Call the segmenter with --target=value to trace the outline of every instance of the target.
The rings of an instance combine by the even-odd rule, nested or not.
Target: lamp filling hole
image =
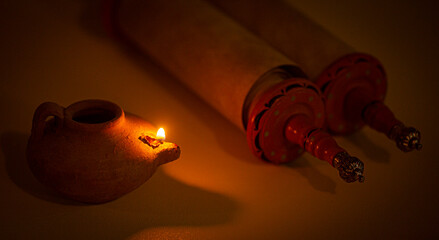
[[[97,124],[107,122],[115,118],[116,114],[114,112],[107,109],[97,108],[89,108],[91,109],[87,109],[81,110],[74,114],[72,118],[75,121],[81,123],[93,124]]]

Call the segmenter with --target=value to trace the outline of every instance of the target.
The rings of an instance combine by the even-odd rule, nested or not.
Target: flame
[[[156,136],[157,139],[162,141],[165,140],[165,132],[163,128],[159,128],[161,129],[158,129]]]

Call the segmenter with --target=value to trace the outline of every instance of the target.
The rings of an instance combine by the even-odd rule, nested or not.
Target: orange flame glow
[[[165,140],[165,132],[163,128],[159,128],[161,129],[158,129],[156,136],[156,140],[157,139],[161,141]]]

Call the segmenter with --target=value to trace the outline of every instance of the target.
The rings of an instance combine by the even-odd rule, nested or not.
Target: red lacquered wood
[[[289,162],[300,156],[303,152],[302,146],[298,144],[288,141],[285,137],[285,129],[290,118],[297,115],[304,115],[308,117],[310,124],[316,128],[321,128],[324,124],[324,104],[320,92],[314,84],[308,80],[295,78],[295,79],[286,80],[275,85],[265,91],[254,106],[251,112],[247,126],[247,137],[248,143],[252,151],[257,157],[267,161],[279,164]]]
[[[330,132],[336,134],[349,134],[361,128],[364,124],[361,118],[361,113],[362,109],[358,109],[357,104],[347,100],[347,96],[354,91],[360,90],[367,95],[366,105],[372,101],[378,101],[383,100],[387,89],[386,75],[380,63],[374,58],[365,54],[351,54],[339,59],[326,69],[319,77],[316,82],[326,99],[327,127]],[[346,111],[346,104],[355,104],[354,111]]]
[[[391,139],[395,141],[398,147],[403,151],[407,152],[412,150],[421,148],[419,131],[410,127],[406,127],[399,121],[388,107],[383,102],[387,86],[387,80],[386,75],[380,62],[371,56],[359,53],[355,53],[344,57],[336,61],[323,72],[317,80],[316,83],[320,88],[326,98],[327,126],[329,131],[336,134],[346,134],[351,133],[357,130],[365,124],[376,130],[385,134]]]
[[[359,88],[351,91],[346,97],[344,106],[345,110],[345,117],[349,120],[354,122],[358,121],[362,121],[373,129],[383,133],[388,136],[392,128],[396,125],[403,124],[396,118],[392,112],[382,101],[373,99],[371,92],[364,89]]]
[[[287,140],[291,142],[299,145],[303,148],[308,152],[317,158],[325,161],[332,165],[335,155],[342,152],[347,152],[342,148],[340,147],[332,137],[332,136],[325,132],[320,128],[316,128],[312,123],[311,119],[310,119],[305,115],[297,115],[292,117],[289,121],[285,129],[285,136]]]
[[[341,178],[347,182],[364,181],[363,173],[364,165],[358,158],[352,157],[342,148],[338,146],[334,139],[327,133],[321,130],[324,124],[324,103],[319,90],[315,86],[312,82],[302,79],[292,78],[294,79],[285,80],[265,90],[256,102],[251,110],[247,127],[247,137],[248,143],[251,149],[256,156],[264,160],[279,164],[289,162],[295,159],[302,154],[304,150],[316,157],[329,163],[338,170]]]

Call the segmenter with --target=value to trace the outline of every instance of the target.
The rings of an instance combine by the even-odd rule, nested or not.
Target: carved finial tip
[[[350,156],[347,152],[342,152],[337,154],[334,158],[334,162],[333,163],[334,167],[338,169],[340,177],[345,181],[349,183],[357,181],[362,182],[364,182],[365,178],[363,175],[364,167],[364,165],[362,161],[355,157]]]

